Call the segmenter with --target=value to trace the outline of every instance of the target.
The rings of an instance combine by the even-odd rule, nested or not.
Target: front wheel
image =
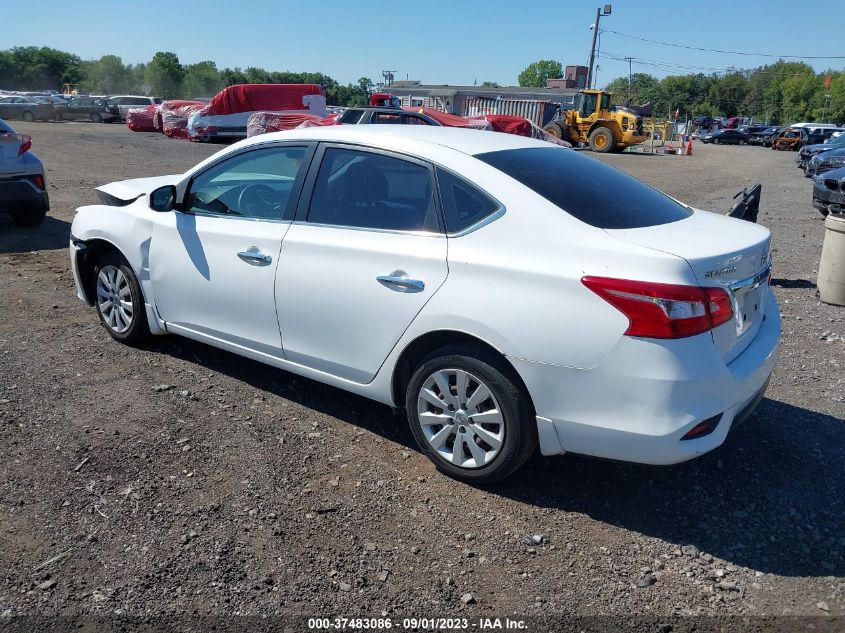
[[[149,334],[143,298],[137,278],[126,260],[114,251],[101,256],[93,270],[95,291],[95,305],[101,322],[111,336],[116,340],[129,344],[136,343],[146,338]]]
[[[600,153],[606,153],[612,150],[614,143],[614,138],[611,130],[605,127],[598,127],[589,136],[589,143],[592,151]]]
[[[23,120],[27,122],[33,122],[37,119],[34,113],[30,111],[25,111],[22,116]]]
[[[538,443],[536,420],[530,400],[512,370],[504,360],[482,349],[466,346],[453,346],[438,350],[422,361],[409,381],[406,393],[406,409],[412,433],[423,452],[433,461],[437,468],[450,476],[469,483],[486,484],[506,478],[519,468],[532,454]]]

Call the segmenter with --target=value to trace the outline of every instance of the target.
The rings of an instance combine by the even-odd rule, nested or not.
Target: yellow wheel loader
[[[643,118],[634,110],[621,106],[611,106],[611,94],[601,90],[583,90],[576,95],[574,109],[561,111],[559,116],[544,126],[544,130],[553,136],[574,144],[581,143],[588,143],[592,151],[604,153],[623,151],[626,147],[645,141],[647,136],[643,128]]]

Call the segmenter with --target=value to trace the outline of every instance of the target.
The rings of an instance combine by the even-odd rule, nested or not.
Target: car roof
[[[436,126],[392,126],[372,124],[370,125],[338,125],[304,128],[266,134],[249,138],[236,145],[240,147],[276,140],[309,140],[331,142],[346,142],[367,145],[378,148],[400,151],[416,151],[427,146],[441,146],[469,155],[475,155],[497,151],[530,148],[547,148],[552,146],[547,142],[521,136],[498,132],[471,129]]]

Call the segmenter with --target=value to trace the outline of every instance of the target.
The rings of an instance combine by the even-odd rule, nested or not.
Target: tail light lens
[[[717,326],[730,320],[733,315],[731,302],[726,290],[719,288],[706,288],[599,277],[587,276],[581,279],[584,285],[623,313],[629,320],[629,326],[625,332],[626,336],[667,339],[682,338],[706,332]]]
[[[32,140],[30,136],[26,135],[21,135],[21,144],[18,150],[18,156],[21,156],[32,148]]]
[[[32,182],[40,189],[44,189],[45,188],[44,183],[44,178],[42,175],[38,174],[31,177]]]

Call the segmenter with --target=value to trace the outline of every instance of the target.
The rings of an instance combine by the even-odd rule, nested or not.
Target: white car
[[[424,126],[332,126],[266,134],[231,145],[184,174],[116,182],[99,188],[102,204],[78,208],[72,227],[70,254],[79,297],[96,308],[106,329],[117,340],[132,343],[149,334],[177,333],[405,410],[420,448],[447,474],[478,484],[509,476],[539,447],[544,456],[571,452],[650,464],[669,464],[691,459],[721,445],[729,432],[761,399],[775,363],[780,333],[779,309],[769,286],[771,233],[758,225],[695,210],[592,158],[540,141],[507,134]]]
[[[126,120],[128,113],[131,109],[144,108],[153,105],[159,105],[163,102],[161,98],[136,95],[116,95],[108,98],[116,104],[119,110],[121,119]]]

